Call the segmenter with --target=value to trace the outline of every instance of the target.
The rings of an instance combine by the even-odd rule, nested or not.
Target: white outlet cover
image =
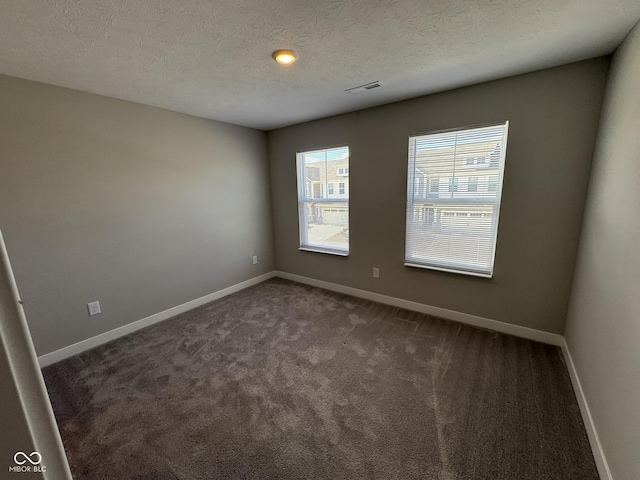
[[[258,256],[253,256],[252,259],[254,265],[258,263]]]
[[[100,306],[99,301],[95,301],[87,304],[89,315],[92,316],[96,315],[101,313],[101,309]]]
[[[375,278],[379,278],[379,268],[375,268],[374,266],[373,271],[373,277]]]

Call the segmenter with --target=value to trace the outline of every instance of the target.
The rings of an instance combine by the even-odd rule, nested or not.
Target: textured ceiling
[[[461,86],[611,53],[640,17],[640,0],[625,0],[219,0],[0,0],[0,73],[160,107],[189,114],[262,129],[273,128]],[[300,58],[293,66],[281,67],[271,59],[271,52],[279,48],[293,48]],[[343,90],[375,80],[382,82],[383,88],[354,95]]]

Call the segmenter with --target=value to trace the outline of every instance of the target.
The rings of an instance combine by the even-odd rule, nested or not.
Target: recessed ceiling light
[[[295,62],[297,58],[296,59],[295,53],[291,50],[281,49],[273,52],[272,57],[279,63],[285,65],[289,65]]]

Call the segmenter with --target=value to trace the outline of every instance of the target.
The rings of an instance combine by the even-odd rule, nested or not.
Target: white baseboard
[[[37,358],[42,368],[123,336],[190,310],[262,282],[276,276],[293,281],[337,292],[450,320],[561,347],[574,389],[601,480],[613,480],[572,358],[565,340],[563,336],[526,327],[506,323],[474,315],[419,303],[294,274],[278,271],[272,271],[150,316],[44,355]]]
[[[451,320],[529,339],[561,347],[562,351],[573,386],[599,474],[601,480],[613,480],[579,379],[571,356],[565,338],[561,335],[510,324],[473,315],[441,308],[375,293],[346,286],[289,273],[277,271],[276,276],[301,283],[373,301]]]
[[[231,286],[147,317],[109,331],[38,357],[38,361],[41,368],[78,354],[123,336],[154,324],[168,319],[172,317],[226,296],[257,284],[274,277],[276,272],[272,271]]]
[[[506,323],[470,314],[455,311],[380,294],[354,288],[285,272],[275,271],[276,276],[286,279],[340,293],[346,294],[365,299],[418,312],[475,326],[532,340],[557,346],[562,346],[564,339],[561,335]]]
[[[311,278],[279,271],[273,271],[204,296],[109,331],[38,357],[39,364],[42,368],[141,329],[223,297],[267,280],[275,276],[345,294],[411,310],[455,321],[554,345],[562,346],[564,342],[563,336],[493,320],[473,315],[410,301]]]
[[[599,474],[601,480],[613,480],[596,428],[576,369],[566,341],[563,336],[561,347],[570,376],[581,413]]]

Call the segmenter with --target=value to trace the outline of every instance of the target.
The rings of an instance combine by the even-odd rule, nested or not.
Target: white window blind
[[[498,226],[508,127],[508,122],[496,125],[461,129],[450,131],[410,136],[409,143],[405,265],[450,271],[488,277],[492,277]]]
[[[349,148],[345,146],[334,148],[302,152],[297,153],[299,222],[300,232],[300,249],[342,255],[347,255],[349,251]]]

